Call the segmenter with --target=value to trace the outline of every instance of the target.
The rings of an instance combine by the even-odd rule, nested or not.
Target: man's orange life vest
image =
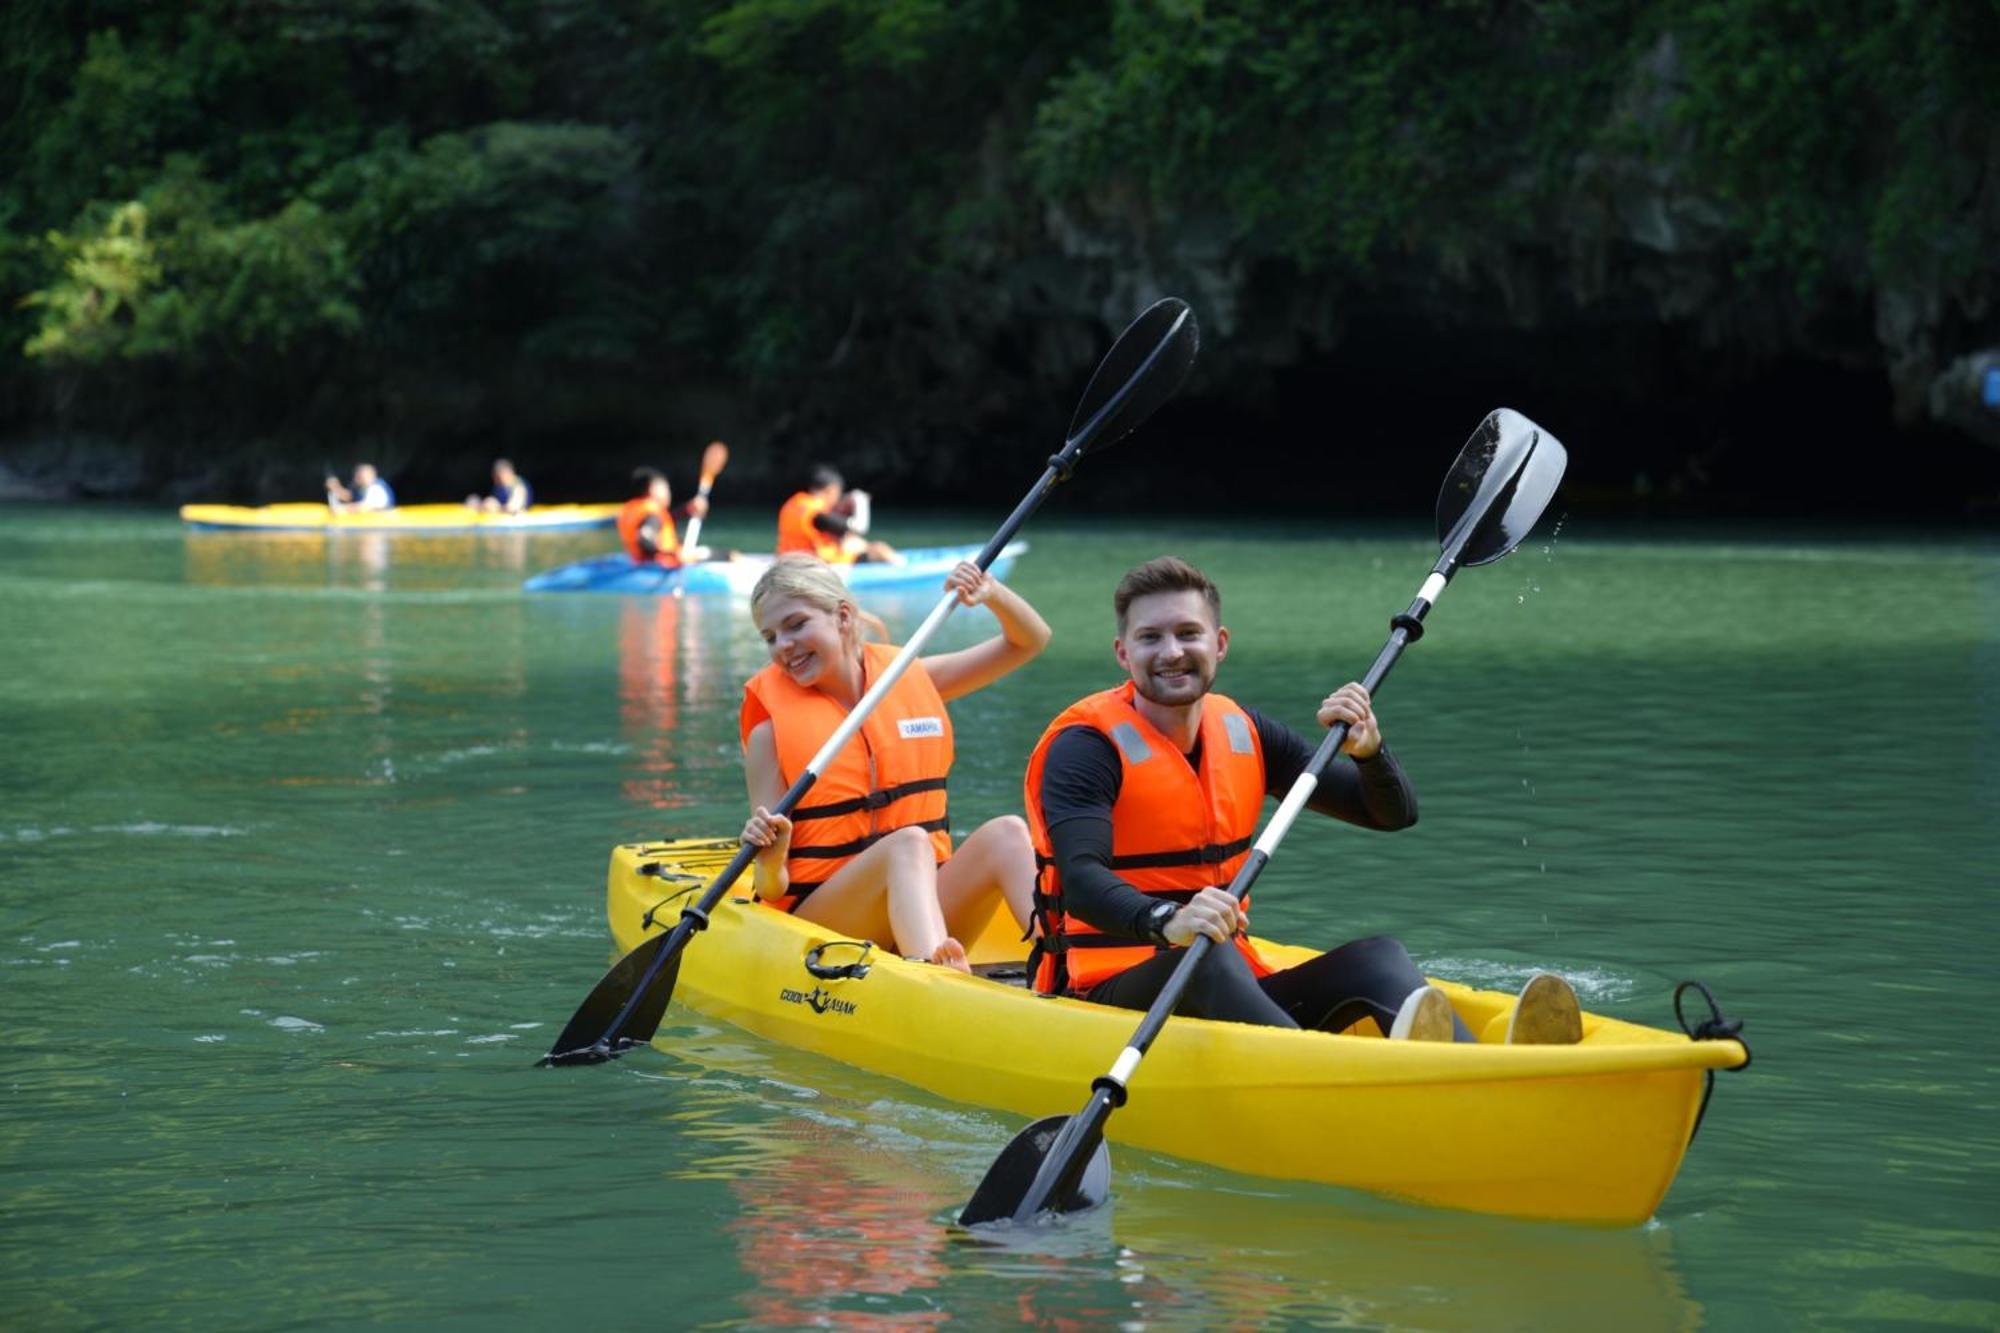
[[[1110,866],[1127,884],[1149,895],[1185,904],[1204,886],[1226,887],[1248,856],[1267,786],[1261,744],[1254,721],[1235,701],[1214,692],[1205,696],[1199,730],[1200,770],[1133,706],[1134,685],[1130,681],[1073,703],[1048,726],[1031,754],[1025,780],[1026,813],[1041,870],[1036,902],[1043,935],[1036,947],[1033,980],[1038,992],[1079,994],[1160,952],[1156,945],[1106,933],[1064,912],[1061,885],[1040,800],[1046,752],[1060,732],[1080,724],[1097,730],[1113,743],[1121,763],[1122,783],[1111,813],[1113,842]],[[1260,977],[1270,971],[1240,933],[1235,943]]]
[[[822,531],[813,525],[813,519],[831,508],[824,500],[807,491],[800,491],[789,498],[780,509],[777,526],[776,553],[800,552],[812,554],[829,564],[852,563],[855,557],[845,550],[840,538]]]
[[[801,805],[792,812],[793,830],[787,862],[788,892],[772,904],[788,911],[853,858],[890,832],[913,825],[928,830],[937,862],[951,855],[946,781],[954,755],[953,729],[945,704],[921,662],[913,662],[816,781]],[[740,716],[740,737],[746,745],[752,729],[767,719],[772,722],[781,774],[788,789],[847,716],[847,710],[821,690],[800,686],[774,662],[746,682]],[[877,679],[898,653],[894,646],[862,644],[864,686]]]
[[[677,567],[681,564],[679,539],[672,515],[647,495],[628,500],[621,509],[617,521],[617,529],[628,556],[636,563],[656,563],[668,567]],[[649,518],[655,516],[659,518],[658,553],[650,557],[643,553],[639,538],[641,529]]]

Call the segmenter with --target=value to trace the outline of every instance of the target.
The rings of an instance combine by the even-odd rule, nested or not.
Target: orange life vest
[[[828,511],[830,505],[810,492],[800,491],[789,498],[780,509],[777,526],[776,551],[780,555],[792,552],[810,553],[830,564],[852,563],[855,557],[845,550],[840,538],[822,531],[813,525],[813,518]]]
[[[945,704],[921,662],[913,662],[816,781],[801,805],[792,812],[793,831],[787,863],[788,893],[772,904],[788,911],[853,858],[890,832],[913,825],[928,830],[937,862],[951,855],[946,780],[954,755],[953,729]],[[772,723],[782,777],[788,789],[847,716],[847,710],[821,690],[800,686],[774,662],[746,682],[740,716],[740,737],[746,744],[752,729],[767,719]],[[862,644],[864,686],[878,678],[898,653],[895,646]]]
[[[681,563],[677,529],[671,514],[646,495],[628,500],[621,509],[617,521],[617,529],[628,556],[636,563],[656,563],[669,567],[678,567]],[[639,539],[641,529],[649,517],[659,518],[658,553],[650,558],[644,554]]]
[[[1079,994],[1160,952],[1156,945],[1106,933],[1066,913],[1040,796],[1046,754],[1058,734],[1078,724],[1096,729],[1114,744],[1121,764],[1122,784],[1112,811],[1112,868],[1125,883],[1149,895],[1185,904],[1204,886],[1226,887],[1248,856],[1267,787],[1261,744],[1254,721],[1235,701],[1214,692],[1205,696],[1199,730],[1200,770],[1193,768],[1179,747],[1150,723],[1133,705],[1134,685],[1129,681],[1073,703],[1048,726],[1031,754],[1025,780],[1025,807],[1040,870],[1036,901],[1043,934],[1034,951],[1033,982],[1038,992]],[[1271,971],[1240,933],[1235,942],[1260,977]]]

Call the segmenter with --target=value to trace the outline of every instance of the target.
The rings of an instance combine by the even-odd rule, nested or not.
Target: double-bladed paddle
[[[1198,324],[1185,302],[1170,297],[1156,303],[1128,326],[1097,368],[1076,410],[1062,449],[1050,458],[1043,474],[974,560],[981,571],[987,568],[1056,485],[1067,479],[1085,453],[1108,446],[1135,429],[1178,389],[1192,364],[1198,347]],[[707,926],[710,911],[749,864],[757,849],[744,843],[727,866],[670,931],[650,937],[614,964],[584,1001],[540,1064],[561,1065],[603,1062],[648,1042],[658,1027],[677,978],[681,953],[694,934]],[[956,590],[945,595],[780,800],[773,813],[788,816],[959,603]]]
[[[1436,510],[1441,556],[1408,609],[1391,619],[1392,634],[1361,682],[1372,696],[1407,646],[1422,636],[1425,616],[1459,568],[1491,563],[1515,549],[1537,522],[1565,471],[1566,453],[1560,442],[1518,412],[1503,408],[1489,414],[1458,456],[1441,489]],[[1198,934],[1108,1073],[1094,1081],[1088,1103],[1072,1117],[1047,1117],[1026,1127],[998,1156],[957,1220],[966,1227],[1007,1219],[1024,1223],[1044,1212],[1067,1213],[1094,1206],[1109,1195],[1109,1166],[1103,1143],[1104,1127],[1112,1112],[1128,1099],[1128,1084],[1213,941]],[[1347,737],[1348,725],[1336,722],[1280,804],[1227,889],[1238,902],[1243,901]]]

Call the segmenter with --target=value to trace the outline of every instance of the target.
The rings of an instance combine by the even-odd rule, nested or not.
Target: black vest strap
[[[941,791],[947,789],[947,779],[941,777],[917,780],[892,787],[870,792],[864,796],[815,806],[801,806],[794,811],[791,817],[794,823],[830,818],[883,808],[905,797],[931,791]]]
[[[810,860],[815,859],[838,859],[858,854],[890,834],[901,830],[895,829],[872,834],[846,843],[827,846],[789,849],[788,859]],[[918,828],[928,832],[949,831],[949,816],[902,826]]]
[[[1248,837],[1224,844],[1211,844],[1192,849],[1124,856],[1112,856],[1108,863],[1111,869],[1146,869],[1211,864],[1219,864],[1249,850],[1254,840]]]

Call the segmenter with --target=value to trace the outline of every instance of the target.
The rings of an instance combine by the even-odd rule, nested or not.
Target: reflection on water
[[[626,800],[653,809],[671,809],[685,802],[675,799],[675,773],[681,714],[690,684],[683,676],[701,672],[700,654],[690,651],[685,644],[701,614],[701,602],[669,597],[621,599],[618,630],[620,729],[634,756],[622,789]]]
[[[1541,966],[1575,975],[1594,1009],[1659,1026],[1680,976],[1708,979],[1757,1047],[1756,1067],[1721,1080],[1709,1118],[1653,1225],[1612,1233],[1457,1217],[1115,1149],[1115,1206],[1028,1249],[955,1235],[946,1224],[1019,1122],[932,1099],[671,1010],[665,1048],[584,1074],[526,1069],[605,963],[604,855],[616,841],[730,833],[744,812],[735,720],[741,683],[765,660],[741,602],[523,596],[522,575],[604,550],[604,534],[426,539],[184,533],[170,515],[0,506],[0,1209],[0,1305],[9,1327],[234,1327],[371,1321],[405,1327],[859,1324],[1759,1328],[1835,1322],[2000,1326],[1993,1247],[2000,1077],[1978,1017],[2000,1003],[1988,942],[1999,932],[2000,557],[1989,542],[1622,542],[1578,526],[1492,570],[1461,574],[1377,706],[1422,800],[1422,823],[1391,838],[1303,819],[1259,882],[1259,928],[1316,943],[1392,931],[1441,972],[1500,987]],[[1364,668],[1436,548],[1422,528],[1368,535],[1231,523],[1117,524],[1043,516],[1013,580],[1056,630],[1037,662],[955,705],[954,807],[968,824],[1019,808],[1021,764],[1044,723],[1065,702],[1115,681],[1108,595],[1119,569],[1171,549],[1218,577],[1234,637],[1220,688],[1302,727],[1324,690]],[[929,593],[870,603],[903,638],[936,601]],[[958,613],[933,646],[946,651],[992,633],[990,615]],[[967,539],[966,523],[883,532],[907,546]],[[768,516],[731,533],[719,514],[718,543],[757,546]]]
[[[549,535],[477,531],[461,534],[398,534],[382,532],[238,532],[202,530],[186,533],[184,564],[188,584],[213,587],[330,586],[380,593],[389,589],[391,570],[397,565],[432,586],[448,581],[452,573],[503,571],[522,576],[539,566],[556,548]]]
[[[1253,1327],[1299,1322],[1456,1329],[1516,1328],[1678,1330],[1700,1326],[1703,1311],[1684,1289],[1666,1227],[1618,1230],[1536,1225],[1398,1206],[1331,1189],[1279,1187],[1121,1149],[1114,1150],[1114,1201],[1108,1208],[1055,1226],[968,1234],[946,1224],[1015,1126],[939,1103],[827,1061],[770,1048],[725,1028],[689,1022],[664,1033],[673,1133],[699,1151],[686,1179],[723,1179],[744,1208],[727,1226],[759,1287],[744,1299],[743,1323],[756,1327],[806,1324],[924,1326],[963,1318],[979,1325],[997,1313],[1050,1326]],[[1011,1294],[991,1308],[963,1305],[941,1293],[997,1284]]]

